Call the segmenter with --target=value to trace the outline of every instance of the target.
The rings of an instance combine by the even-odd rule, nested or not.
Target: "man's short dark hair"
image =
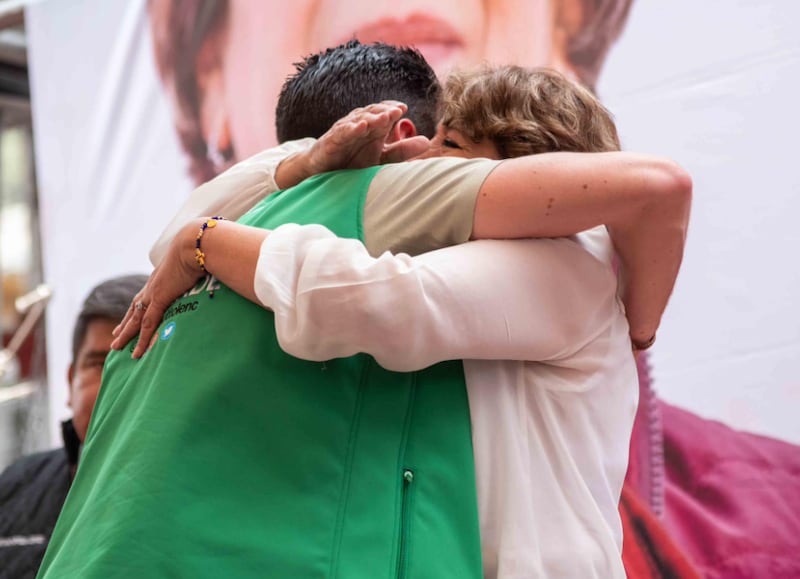
[[[301,62],[295,64],[297,72],[286,81],[281,91],[276,110],[276,128],[279,142],[308,137],[320,137],[340,118],[346,115],[353,109],[384,100],[397,100],[408,104],[407,116],[415,125],[418,133],[433,138],[436,128],[436,109],[441,88],[433,70],[417,50],[380,43],[362,44],[354,40],[347,43],[307,57]]]
[[[72,343],[73,363],[77,361],[78,353],[83,343],[90,322],[99,318],[119,322],[123,319],[132,301],[148,280],[148,275],[127,275],[109,279],[94,287],[84,301],[74,326]]]

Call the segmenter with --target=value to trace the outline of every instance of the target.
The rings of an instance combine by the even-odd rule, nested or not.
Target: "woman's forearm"
[[[251,227],[221,220],[212,228],[206,228],[201,240],[201,247],[204,257],[206,271],[235,292],[252,301],[259,303],[254,290],[254,280],[261,244],[269,234],[268,230]],[[194,262],[196,267],[195,249],[197,234],[205,220],[199,219],[188,224],[181,230],[180,239],[182,259],[189,263]]]

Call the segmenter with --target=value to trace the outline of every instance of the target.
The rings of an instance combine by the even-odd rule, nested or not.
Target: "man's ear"
[[[402,118],[395,123],[386,139],[386,143],[392,143],[417,136],[418,133],[414,124],[409,118]]]
[[[74,377],[74,366],[71,362],[68,367],[67,376],[68,391],[67,400],[67,406],[72,408],[72,385]]]

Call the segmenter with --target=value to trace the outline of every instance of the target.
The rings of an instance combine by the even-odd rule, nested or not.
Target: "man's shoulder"
[[[52,493],[65,494],[69,484],[69,466],[66,453],[62,447],[22,457],[8,467],[0,476],[0,502],[3,506],[3,512],[8,513],[9,503],[26,503],[35,504],[34,497],[46,495]]]
[[[23,457],[6,469],[0,477],[0,537],[34,534],[50,534],[69,490],[70,479],[69,462],[63,447]]]
[[[0,476],[0,541],[2,545],[0,552],[0,577],[35,577],[50,536],[62,507],[69,487],[69,466],[66,452],[62,447],[22,457],[6,469]]]
[[[457,157],[433,157],[424,159],[419,159],[398,163],[387,164],[380,167],[379,175],[387,173],[422,175],[428,174],[435,175],[455,171],[461,172],[488,171],[502,161],[480,158],[473,158],[469,159]]]
[[[433,199],[441,199],[442,194],[452,198],[466,196],[473,201],[486,178],[501,161],[480,158],[468,159],[452,157],[440,157],[384,165],[376,172],[370,187],[370,197],[383,194],[389,194],[393,204],[405,204],[408,200],[419,199],[427,204]]]
[[[58,470],[62,467],[66,467],[67,463],[67,457],[63,448],[60,447],[23,456],[6,468],[0,475],[0,485],[17,480],[27,480],[38,477],[43,473],[54,469]]]
[[[440,157],[386,165],[377,172],[369,187],[364,208],[364,237],[370,254],[379,255],[385,251],[402,252],[414,255],[467,241],[471,237],[476,199],[485,179],[499,162],[486,159],[471,159]]]

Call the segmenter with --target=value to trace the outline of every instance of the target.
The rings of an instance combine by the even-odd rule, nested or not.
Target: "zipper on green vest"
[[[411,518],[411,511],[413,494],[414,472],[409,469],[404,469],[402,473],[403,480],[402,489],[399,554],[397,575],[398,579],[404,579],[408,563],[408,552],[410,544]]]

